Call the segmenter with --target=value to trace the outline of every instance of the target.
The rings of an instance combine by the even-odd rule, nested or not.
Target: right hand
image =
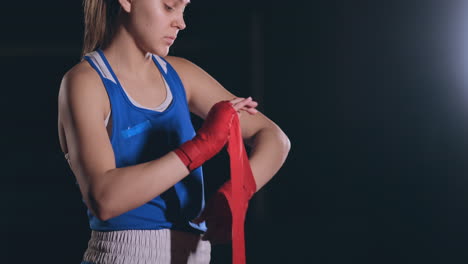
[[[229,101],[233,106],[233,107],[239,114],[240,117],[241,110],[244,111],[245,111],[252,115],[256,114],[258,112],[256,108],[255,107],[259,104],[255,101],[252,101],[254,100],[250,97],[246,98],[235,98]]]
[[[255,108],[256,104],[250,97],[246,99],[242,98],[236,98],[232,100],[219,102],[212,106],[202,126],[197,132],[196,136],[192,139],[182,144],[179,148],[174,151],[190,171],[194,170],[200,166],[206,161],[210,159],[219,152],[226,143],[228,141],[232,120],[237,112],[240,116],[240,111],[243,110],[253,114],[257,113]]]

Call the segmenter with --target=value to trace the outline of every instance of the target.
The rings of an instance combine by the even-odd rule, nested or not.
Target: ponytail
[[[82,54],[83,56],[88,53],[93,51],[100,47],[106,47],[113,36],[115,29],[116,19],[120,9],[120,3],[116,0],[83,0],[84,16],[84,36]]]

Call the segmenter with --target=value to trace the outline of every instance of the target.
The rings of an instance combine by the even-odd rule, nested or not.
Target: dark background
[[[189,59],[207,71],[230,91],[244,97],[251,95],[261,103],[260,109],[289,136],[293,147],[283,168],[252,200],[246,225],[248,263],[466,263],[468,259],[468,185],[466,160],[468,156],[468,67],[468,4],[461,0],[437,0],[349,1],[342,0],[290,1],[194,1],[187,10],[187,27],[171,50],[171,54]],[[1,263],[79,263],[88,241],[90,231],[79,191],[60,151],[57,132],[57,95],[62,75],[80,60],[83,27],[81,1],[10,1],[2,4],[0,54],[2,118],[1,151],[2,176],[0,197]],[[207,184],[215,182],[226,161],[225,154],[206,164]],[[222,259],[227,249],[213,248],[216,259]]]

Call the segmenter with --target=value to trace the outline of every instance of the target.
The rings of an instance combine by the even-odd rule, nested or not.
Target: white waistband
[[[90,240],[86,251],[83,260],[97,264],[173,264],[175,263],[206,264],[210,263],[211,246],[208,241],[202,241],[200,235],[184,232],[166,229],[160,230],[129,230],[105,232],[92,231]]]

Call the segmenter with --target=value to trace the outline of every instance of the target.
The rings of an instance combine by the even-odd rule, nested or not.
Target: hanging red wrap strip
[[[225,196],[231,209],[232,221],[232,242],[233,264],[246,264],[245,247],[244,224],[248,206],[248,202],[256,190],[256,185],[247,155],[243,142],[241,131],[240,122],[237,114],[233,119],[230,132],[230,136],[227,144],[227,148],[230,158],[230,162],[231,184],[224,185],[228,187],[219,189]]]
[[[227,148],[230,158],[230,171],[231,179],[218,189],[216,193],[211,197],[202,213],[194,222],[199,223],[203,221],[207,221],[208,230],[203,239],[212,240],[223,243],[227,242],[232,237],[232,248],[233,264],[246,264],[245,247],[244,224],[249,200],[256,191],[256,185],[247,155],[243,142],[239,118],[236,112],[234,113],[229,130],[229,137],[227,143]],[[222,231],[217,230],[220,225],[231,226],[231,231],[229,235],[229,229],[221,228]],[[225,116],[230,113],[226,111]],[[216,231],[211,231],[212,227]],[[225,105],[229,104],[226,100]],[[219,222],[217,224],[211,221]],[[185,160],[190,161],[190,159]]]

